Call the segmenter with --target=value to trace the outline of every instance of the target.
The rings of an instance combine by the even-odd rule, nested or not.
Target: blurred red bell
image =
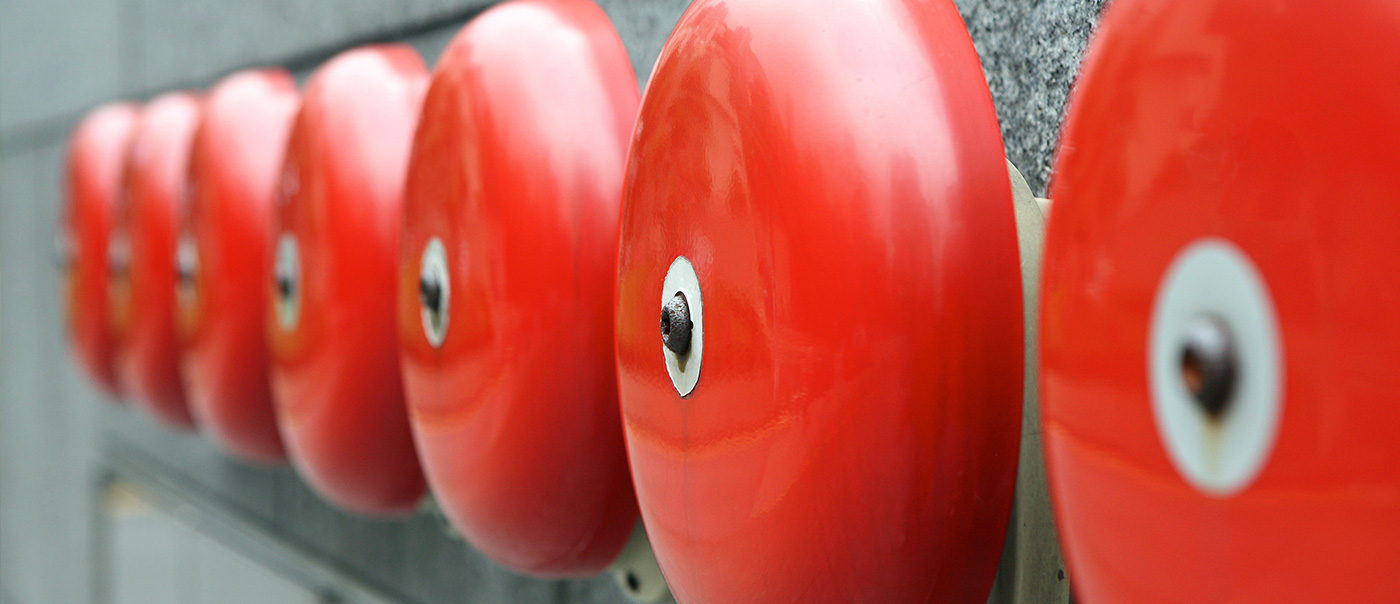
[[[113,103],[95,109],[81,120],[69,139],[66,172],[66,200],[56,243],[70,345],[74,356],[89,376],[111,395],[120,394],[113,359],[115,344],[109,321],[108,246],[125,169],[126,155],[138,112],[137,106],[126,103]]]
[[[176,226],[184,211],[187,168],[191,141],[200,116],[200,98],[188,92],[172,92],[153,99],[140,111],[130,143],[121,198],[118,205],[115,228],[109,246],[112,330],[117,334],[116,369],[124,390],[165,424],[182,429],[192,428],[194,422],[187,405],[181,375],[174,313],[175,279],[173,262]]]
[[[687,603],[986,602],[1003,545],[1015,480],[1022,407],[1023,323],[1018,247],[1008,172],[993,104],[974,47],[953,3],[700,0],[691,4],[664,47],[648,86],[633,138],[623,205],[616,319],[619,384],[628,449],[643,518],[661,567],[678,601]]]
[[[1400,602],[1400,467],[1395,462],[1400,435],[1400,375],[1394,368],[1400,353],[1400,256],[1393,251],[1400,224],[1400,46],[1400,12],[1393,3],[1365,2],[1340,6],[1306,1],[1188,0],[1170,3],[1124,0],[1112,3],[1098,29],[1072,98],[1054,176],[1042,299],[1043,424],[1052,493],[1076,594],[1088,604],[1161,602]]]
[[[517,0],[494,7],[471,22],[447,48],[433,74],[416,137],[407,181],[398,283],[398,330],[411,418],[430,484],[446,515],[471,543],[497,562],[523,572],[544,575],[586,575],[599,573],[617,556],[635,525],[636,512],[619,422],[613,361],[611,315],[620,192],[628,137],[638,101],[637,83],[621,40],[602,10],[584,0]]]
[[[266,322],[272,357],[272,379],[281,430],[293,462],[317,491],[344,508],[366,513],[405,513],[414,510],[425,488],[415,450],[404,400],[395,329],[395,280],[404,182],[411,142],[427,83],[427,71],[417,52],[404,44],[361,48],[343,53],[319,68],[310,79],[291,135],[282,180],[272,277]]]
[[[237,72],[218,83],[207,95],[204,118],[195,137],[190,166],[191,194],[189,210],[175,258],[179,273],[178,302],[182,336],[186,345],[184,361],[192,408],[202,428],[230,453],[252,462],[273,462],[286,458],[277,427],[268,375],[268,356],[264,325],[265,299],[271,280],[273,202],[292,119],[299,101],[292,76],[279,68]]]

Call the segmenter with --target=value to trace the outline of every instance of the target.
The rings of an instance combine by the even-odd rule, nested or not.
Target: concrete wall
[[[337,593],[353,602],[358,588],[404,602],[621,602],[611,579],[553,582],[521,578],[493,566],[461,543],[445,537],[432,517],[424,515],[405,522],[364,521],[333,510],[314,497],[290,470],[253,469],[228,460],[200,438],[168,434],[138,415],[111,404],[76,372],[64,349],[51,253],[60,193],[62,145],[75,120],[94,105],[115,98],[141,98],[175,87],[204,87],[236,68],[276,63],[303,74],[337,51],[364,42],[402,40],[415,44],[431,64],[453,33],[487,3],[480,0],[0,0],[0,603],[31,604],[101,601],[107,595],[105,535],[97,518],[99,484],[116,468],[127,468],[211,509],[211,524],[235,522],[306,558],[271,555],[279,564],[295,566],[308,559],[324,572],[300,573],[333,592],[345,577],[354,584]],[[1008,155],[1038,193],[1044,193],[1066,96],[1102,0],[960,0],[959,6],[977,44],[1000,115]],[[665,38],[686,4],[685,0],[602,0],[616,22],[643,83]],[[1065,601],[1068,590],[1053,558],[1020,565],[1014,543],[993,600],[1008,602]],[[1018,569],[1035,569],[1036,576],[1017,576]]]

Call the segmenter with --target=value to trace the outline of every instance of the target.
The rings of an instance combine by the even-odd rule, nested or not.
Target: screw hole
[[[634,572],[628,571],[625,575],[625,582],[629,590],[634,593],[639,592],[641,587],[640,580]]]

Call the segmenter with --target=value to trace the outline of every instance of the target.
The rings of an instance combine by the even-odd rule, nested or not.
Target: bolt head
[[[678,355],[683,355],[689,353],[693,325],[690,315],[688,303],[683,293],[677,292],[665,305],[662,310],[660,320],[660,328],[663,344],[666,348]]]

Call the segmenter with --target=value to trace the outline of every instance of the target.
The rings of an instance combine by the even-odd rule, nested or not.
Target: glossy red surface
[[[300,252],[300,280],[294,286],[298,310],[292,323],[284,327],[278,315],[276,290],[270,290],[266,323],[272,358],[273,389],[283,436],[294,464],[318,491],[340,506],[366,513],[410,513],[421,499],[425,486],[409,426],[398,358],[395,322],[395,281],[404,181],[412,138],[429,76],[422,60],[410,46],[391,45],[356,49],[337,56],[318,69],[309,82],[290,139],[283,177],[285,197],[278,208],[278,232],[294,237]]]
[[[125,240],[130,259],[111,274],[111,327],[117,335],[116,370],[124,391],[169,426],[185,429],[193,428],[193,419],[188,408],[181,377],[174,311],[174,254],[176,226],[183,212],[190,144],[200,116],[200,99],[191,93],[174,92],[153,99],[140,112],[129,147],[123,186],[123,199],[118,204],[114,236],[118,242]]]
[[[1022,313],[1018,253],[1009,182],[993,105],[971,41],[952,3],[699,0],[690,6],[664,48],[648,86],[633,141],[625,188],[616,319],[619,384],[628,449],[643,518],[668,584],[681,603],[985,602],[1003,543],[1014,486],[1022,396]],[[658,327],[663,278],[677,256],[691,260],[704,298],[704,362],[695,390],[682,400],[667,376]]]
[[[72,133],[68,143],[65,204],[61,220],[58,248],[68,338],[75,358],[91,379],[113,396],[120,393],[113,361],[115,343],[108,320],[108,243],[124,171],[126,153],[139,110],[134,104],[115,103],[101,107],[86,115]]]
[[[1393,361],[1400,355],[1400,256],[1394,253],[1395,232],[1400,232],[1400,111],[1400,8],[1389,2],[1358,2],[1340,6],[1306,1],[1196,0],[1173,2],[1119,0],[1111,4],[1096,34],[1071,102],[1051,192],[1054,202],[1045,257],[1042,342],[1044,435],[1058,526],[1080,602],[1400,602],[1400,467],[1395,463],[1400,421],[1395,402],[1400,383]],[[1154,296],[1169,264],[1184,245],[1206,236],[1228,240],[1250,257],[1271,292],[1282,344],[1282,420],[1271,455],[1251,485],[1230,496],[1206,496],[1176,471],[1154,422],[1146,356]]]
[[[400,346],[411,417],[431,487],[446,515],[471,543],[496,561],[517,570],[540,575],[596,574],[612,561],[637,522],[619,422],[612,350],[611,306],[616,244],[616,223],[627,141],[638,101],[637,83],[621,41],[603,11],[585,0],[516,0],[492,8],[467,25],[446,50],[433,74],[409,169],[398,289]],[[440,349],[429,344],[420,317],[418,290],[420,259],[429,237],[439,237],[445,245],[451,283],[450,323]]]
[[[270,462],[286,458],[277,428],[268,375],[268,356],[263,319],[270,273],[273,202],[292,119],[299,101],[292,76],[280,69],[241,71],[222,80],[208,93],[204,118],[196,135],[190,167],[192,193],[185,229],[200,259],[191,295],[179,299],[181,330],[186,346],[184,361],[192,408],[202,429],[230,453],[249,461]]]

